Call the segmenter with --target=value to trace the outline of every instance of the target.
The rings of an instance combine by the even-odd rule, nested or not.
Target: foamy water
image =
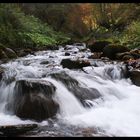
[[[5,76],[10,77],[14,76],[16,81],[21,78],[30,78],[41,79],[52,82],[56,87],[56,91],[54,99],[59,103],[60,107],[60,111],[58,119],[59,119],[68,125],[70,124],[83,127],[96,127],[100,128],[105,131],[105,133],[109,135],[120,136],[140,136],[140,87],[135,86],[131,83],[130,79],[125,79],[122,77],[121,70],[122,64],[116,64],[118,65],[112,64],[102,65],[99,67],[87,67],[83,69],[88,73],[84,73],[83,71],[79,71],[64,69],[60,66],[55,66],[52,64],[59,64],[63,58],[73,58],[73,56],[63,56],[65,51],[61,48],[62,49],[54,52],[49,51],[45,52],[46,51],[36,53],[36,56],[29,56],[17,59],[1,66],[8,68]],[[47,76],[42,79],[42,75],[47,74],[48,67],[50,68],[54,68],[65,71],[69,75],[78,81],[84,87],[89,88],[93,88],[97,89],[102,96],[94,100],[88,101],[94,105],[90,108],[84,108],[77,98],[59,81]],[[5,110],[5,106],[8,100],[12,100],[12,92],[15,82],[13,81],[8,86],[1,82],[0,93],[0,125],[34,123],[33,121],[29,120],[24,121],[12,114],[8,114]],[[48,59],[52,65],[50,67],[46,65],[42,65],[39,63],[43,61]],[[30,61],[28,65],[25,65],[22,63],[26,60]],[[46,125],[48,121],[43,121],[40,125]],[[55,56],[49,59],[48,55]],[[108,74],[108,71],[110,68],[112,69]],[[81,53],[75,56],[81,55]]]

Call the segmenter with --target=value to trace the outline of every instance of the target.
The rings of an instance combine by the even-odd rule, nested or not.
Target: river
[[[125,78],[122,73],[124,66],[122,62],[109,61],[105,62],[101,60],[93,59],[87,59],[91,54],[90,50],[81,51],[75,46],[69,45],[67,50],[60,46],[59,50],[55,50],[41,51],[35,53],[35,55],[29,55],[13,60],[6,63],[0,65],[6,69],[5,73],[0,85],[0,125],[7,125],[22,124],[37,123],[39,126],[39,128],[22,136],[83,136],[140,136],[140,96],[140,87],[133,85],[130,79]],[[8,112],[5,107],[8,101],[13,99],[13,95],[15,83],[18,79],[33,79],[38,80],[42,79],[51,82],[56,88],[56,92],[53,98],[58,103],[60,107],[60,111],[57,115],[56,119],[48,119],[41,122],[36,122],[32,120],[22,120],[14,114]],[[92,99],[88,98],[85,102],[91,107],[84,107],[75,95],[68,88],[63,82],[54,78],[49,75],[52,73],[59,73],[64,72],[71,77],[78,81],[80,87],[87,89],[95,88],[100,94],[99,98]],[[80,58],[84,60],[88,60],[94,65],[86,67],[82,69],[72,69],[64,68],[60,65],[61,59],[69,59],[67,58],[75,59]],[[69,52],[71,54],[69,56],[65,56],[65,52]],[[5,82],[9,81],[7,85]]]

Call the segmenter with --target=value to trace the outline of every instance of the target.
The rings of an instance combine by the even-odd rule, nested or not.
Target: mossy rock
[[[0,50],[0,59],[8,59],[8,57],[6,53],[1,49]]]
[[[109,45],[110,44],[112,43],[108,41],[95,41],[97,42],[92,43],[94,44],[88,45],[88,47],[91,51],[92,52],[103,52],[103,48]]]
[[[103,55],[111,59],[112,60],[117,59],[117,53],[122,53],[130,51],[129,48],[126,47],[121,45],[115,44],[111,44],[103,48]]]
[[[8,48],[4,48],[4,51],[8,57],[8,58],[12,59],[13,58],[17,58],[17,55],[16,54],[12,49]]]

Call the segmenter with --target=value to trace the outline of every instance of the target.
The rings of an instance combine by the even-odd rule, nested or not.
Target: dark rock
[[[25,52],[28,54],[32,54],[34,52],[30,49],[24,49],[24,53]]]
[[[84,43],[75,43],[72,45],[77,46],[84,46]]]
[[[27,55],[28,53],[23,50],[20,50],[18,54],[19,57],[23,57]]]
[[[66,56],[70,56],[70,53],[66,52],[65,55]]]
[[[135,50],[131,50],[130,53],[134,58],[135,59],[139,59],[140,57],[140,50],[138,49],[133,49]]]
[[[107,57],[101,57],[101,60],[105,61],[109,61],[109,58]]]
[[[61,66],[62,64],[63,68],[76,69],[80,69],[87,66],[91,66],[90,62],[88,61],[81,60],[83,61],[79,60],[72,60],[68,59],[63,59],[61,62]]]
[[[58,50],[60,48],[58,46],[54,45],[50,45],[46,46],[46,49],[49,50]]]
[[[116,59],[117,59],[116,54],[119,53],[127,52],[130,50],[128,48],[120,45],[115,45],[111,44],[113,45],[109,45],[105,47],[104,47],[103,51],[103,55],[113,60]]]
[[[140,86],[140,71],[136,70],[131,70],[133,71],[129,71],[129,76],[133,83],[134,84],[137,86]]]
[[[136,59],[138,60],[131,60],[125,61],[126,67],[128,72],[128,76],[131,80],[133,83],[134,84],[138,86],[140,86],[140,59]]]
[[[118,53],[116,54],[116,58],[122,60],[136,59],[139,59],[140,57],[140,50],[139,49],[135,49],[128,52],[120,53]]]
[[[4,126],[0,126],[0,135],[3,136],[11,136],[20,135],[32,130],[38,127],[38,125],[36,124],[23,124],[19,125],[12,125]]]
[[[44,61],[39,64],[41,64],[46,65],[50,63],[48,61]]]
[[[55,73],[51,74],[51,77],[57,80],[62,82],[67,88],[68,90],[72,92],[83,105],[83,106],[88,107],[89,107],[89,104],[86,103],[86,100],[92,100],[97,98],[101,96],[98,90],[97,90],[93,88],[86,88],[81,86],[78,81],[71,77],[67,74],[65,72],[61,72],[59,73]]]
[[[124,55],[122,59],[123,61],[130,60],[131,58],[131,60],[135,58],[131,55]]]
[[[9,58],[17,58],[17,56],[15,52],[11,49],[9,48],[5,48],[4,51],[8,57]]]
[[[122,53],[116,53],[116,59],[120,60],[123,59],[124,56],[126,55],[130,55],[130,52],[124,52]]]
[[[19,57],[23,57],[29,54],[34,55],[34,51],[31,49],[22,49],[17,51]]]
[[[8,59],[8,57],[5,52],[1,49],[0,50],[0,59]]]
[[[21,81],[17,81],[14,90],[14,97],[13,101],[8,103],[7,106],[7,110],[14,113],[14,114],[23,119],[32,119],[37,121],[41,121],[48,118],[55,116],[57,112],[59,107],[58,105],[52,98],[55,92],[55,86],[51,83],[46,81],[34,80],[28,80],[30,81],[23,80],[19,80]]]
[[[88,45],[88,47],[91,51],[92,52],[103,52],[103,48],[110,44],[112,42],[106,41],[95,41],[97,42],[92,43],[94,44]]]
[[[5,69],[4,68],[0,66],[0,82],[2,80],[3,74]]]

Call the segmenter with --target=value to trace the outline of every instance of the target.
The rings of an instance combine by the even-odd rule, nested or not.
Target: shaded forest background
[[[0,3],[0,47],[18,48],[41,48],[54,45],[58,45],[76,42],[85,42],[88,44],[97,40],[106,40],[120,44],[124,44],[131,48],[137,48],[140,44],[140,4],[138,3],[103,3],[77,3],[45,3],[41,4],[37,3],[32,3],[4,4]]]

